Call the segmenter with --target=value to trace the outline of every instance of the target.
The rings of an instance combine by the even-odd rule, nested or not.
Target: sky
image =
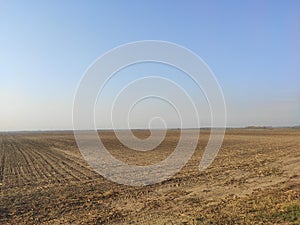
[[[145,40],[161,40],[175,43],[189,49],[201,57],[214,73],[223,91],[227,110],[227,126],[236,127],[253,125],[264,126],[291,126],[300,125],[300,1],[175,1],[66,1],[0,1],[0,131],[23,130],[49,130],[72,129],[72,112],[74,96],[80,81],[89,66],[100,56],[111,49],[130,42]],[[109,128],[107,109],[105,102],[110,103],[124,82],[150,73],[167,77],[185,88],[192,97],[197,107],[202,107],[206,112],[203,96],[183,74],[158,66],[144,65],[144,69],[137,67],[116,75],[96,103],[96,120],[98,128]],[[140,128],[147,126],[150,117],[159,112],[163,115],[167,115],[167,121],[172,128],[177,126],[176,112],[158,99],[142,103],[133,110],[132,126]],[[202,125],[209,125],[209,119],[203,112]],[[118,111],[114,114],[116,119],[120,118]]]

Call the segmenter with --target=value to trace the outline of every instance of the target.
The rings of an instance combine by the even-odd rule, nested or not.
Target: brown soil
[[[205,172],[199,173],[198,164],[209,136],[209,130],[201,131],[199,144],[192,158],[180,172],[170,179],[155,185],[140,187],[131,187],[118,184],[108,181],[93,171],[85,162],[78,149],[72,132],[0,133],[0,224],[166,224],[300,224],[300,129],[285,129],[228,129],[221,150],[212,165]],[[179,131],[170,129],[166,138],[157,149],[147,152],[137,152],[127,148],[117,141],[113,132],[100,132],[100,136],[107,147],[115,157],[129,164],[142,165],[157,163],[171,154],[178,141]],[[136,137],[145,138],[149,136],[149,131],[135,131]]]

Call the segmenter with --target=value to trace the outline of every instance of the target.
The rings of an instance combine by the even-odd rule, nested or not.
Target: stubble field
[[[209,130],[201,130],[199,143],[193,156],[183,169],[172,178],[161,183],[149,186],[139,187],[131,187],[118,184],[109,181],[93,171],[84,160],[78,149],[72,132],[42,132],[0,133],[0,224],[300,224],[300,129],[284,128],[277,129],[228,129],[221,149],[212,165],[201,174],[198,170],[198,164],[209,137]],[[128,149],[117,140],[113,132],[103,130],[99,134],[105,145],[115,157],[129,164],[144,165],[156,163],[166,158],[176,146],[180,134],[180,130],[169,130],[166,138],[157,149],[146,152],[138,152]],[[149,131],[135,131],[136,136],[144,138],[149,135]]]

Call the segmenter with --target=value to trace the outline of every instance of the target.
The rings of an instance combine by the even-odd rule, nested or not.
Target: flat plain
[[[279,128],[253,129],[227,129],[223,144],[217,157],[208,169],[203,172],[198,172],[198,165],[209,137],[210,130],[201,130],[197,147],[194,154],[182,170],[169,179],[157,184],[140,187],[133,187],[114,183],[102,177],[91,169],[81,155],[76,144],[73,133],[68,131],[62,132],[9,132],[0,134],[0,224],[300,224],[300,129],[292,128]],[[180,134],[180,130],[169,130],[165,139],[156,149],[145,152],[138,152],[127,148],[119,142],[112,131],[102,131],[98,134],[107,148],[113,156],[129,164],[142,166],[159,162],[171,154],[178,142]],[[135,131],[135,135],[140,138],[145,138],[150,135],[149,131]]]

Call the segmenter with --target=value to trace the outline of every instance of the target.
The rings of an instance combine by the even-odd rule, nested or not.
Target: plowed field
[[[192,158],[180,172],[170,179],[155,185],[140,187],[130,187],[111,182],[93,171],[87,164],[79,152],[72,132],[34,132],[0,133],[0,224],[277,224],[300,224],[300,129],[228,129],[221,150],[212,165],[205,172],[199,173],[198,164],[209,137],[209,130],[201,131],[199,144]],[[113,156],[130,164],[143,165],[155,163],[165,158],[172,152],[178,141],[179,131],[170,129],[166,138],[157,149],[147,152],[138,152],[128,149],[117,140],[113,132],[107,131],[100,132],[100,136]],[[145,138],[150,134],[146,131],[135,131],[136,137]]]

